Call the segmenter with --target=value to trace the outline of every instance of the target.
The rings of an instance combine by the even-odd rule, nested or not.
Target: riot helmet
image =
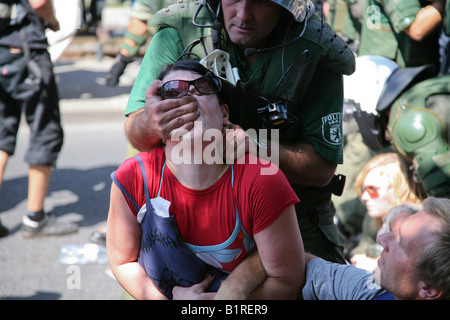
[[[314,6],[311,0],[268,0],[275,3],[279,5],[288,11],[293,17],[295,21],[299,22],[303,22],[308,15],[314,12]],[[220,17],[219,16],[220,0],[201,0],[201,6],[208,6],[211,10],[216,12],[217,15],[216,18]]]
[[[304,21],[309,11],[312,11],[313,5],[310,0],[269,0],[281,6],[290,12],[294,18],[299,23]]]
[[[386,82],[393,72],[399,68],[397,64],[391,60],[382,56],[372,55],[365,55],[356,58],[356,70],[351,76],[344,76],[344,98],[343,129],[344,135],[360,130],[364,143],[372,150],[380,150],[388,144],[384,138],[384,133],[378,122],[378,115],[376,110],[376,106]]]
[[[373,62],[386,68],[391,63],[390,72],[385,75],[389,76],[381,82],[382,87],[380,92],[380,86],[375,86],[377,93],[378,99],[371,104],[369,110],[361,110],[355,113],[354,115],[359,127],[364,141],[368,147],[375,151],[383,149],[391,144],[385,137],[389,120],[388,112],[390,107],[397,98],[415,84],[418,83],[435,75],[435,68],[431,65],[426,65],[418,67],[400,68],[394,66],[387,58],[379,57]]]

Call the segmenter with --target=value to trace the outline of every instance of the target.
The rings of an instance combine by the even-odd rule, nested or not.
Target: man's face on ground
[[[266,46],[267,38],[278,23],[281,13],[282,8],[269,0],[222,0],[222,7],[224,18],[225,27],[233,43],[244,49],[249,48],[262,48]]]
[[[379,284],[384,288],[392,293],[397,299],[416,299],[419,289],[419,278],[416,271],[416,264],[424,249],[431,243],[437,239],[434,233],[441,229],[441,222],[439,218],[422,210],[417,213],[409,217],[400,225],[399,229],[379,236],[378,241],[384,249],[378,262],[379,273],[380,277]]]

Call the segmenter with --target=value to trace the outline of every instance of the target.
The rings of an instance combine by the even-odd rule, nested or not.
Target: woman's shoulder
[[[141,165],[144,165],[145,170],[151,170],[155,167],[162,166],[162,162],[164,161],[164,149],[159,147],[155,148],[148,152],[140,152],[135,155],[128,158],[121,164],[118,170],[120,172],[126,172],[135,171],[140,169]]]

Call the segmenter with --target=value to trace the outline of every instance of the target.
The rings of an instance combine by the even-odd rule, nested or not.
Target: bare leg
[[[9,155],[5,152],[1,150],[0,151],[0,187],[1,187],[3,179],[3,177],[6,167],[9,157]]]
[[[1,188],[3,177],[8,159],[9,159],[9,155],[5,152],[1,150],[0,151],[0,188]],[[0,222],[0,237],[3,237],[9,234],[9,233],[8,229],[1,224],[1,220]]]
[[[53,217],[44,212],[44,203],[48,190],[52,170],[52,166],[34,165],[29,165],[29,176],[28,197],[27,214],[23,217],[22,224],[22,235],[25,237],[30,237],[46,235],[61,235],[71,233],[77,231],[77,226],[72,223],[60,223]]]
[[[35,165],[29,165],[29,174],[28,197],[28,203],[27,210],[31,212],[36,212],[40,211],[44,209],[44,201],[47,194],[48,189],[52,170],[51,166]]]

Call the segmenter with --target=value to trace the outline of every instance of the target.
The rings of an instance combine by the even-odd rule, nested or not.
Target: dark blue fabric
[[[393,296],[390,292],[386,292],[374,298],[373,300],[395,300],[395,298]]]

